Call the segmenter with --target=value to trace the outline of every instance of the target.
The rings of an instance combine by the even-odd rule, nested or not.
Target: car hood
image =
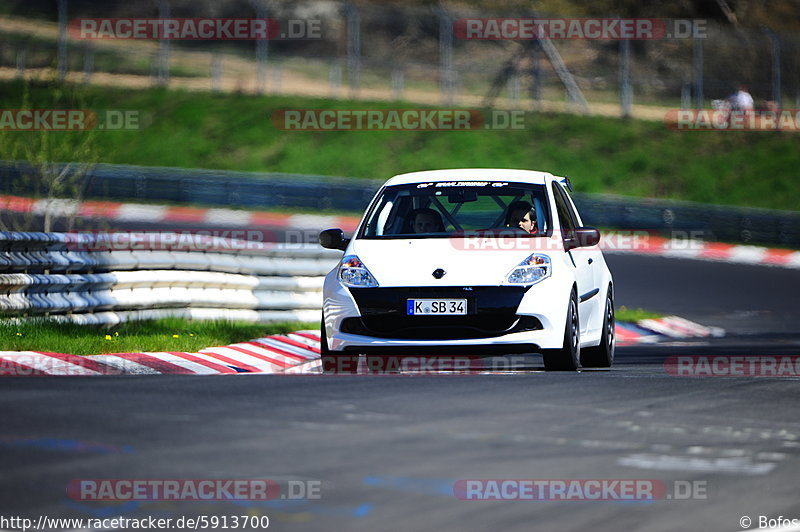
[[[415,286],[465,286],[498,285],[504,282],[511,270],[534,251],[524,242],[534,239],[519,239],[521,244],[513,249],[495,249],[491,244],[480,249],[464,249],[463,239],[441,239],[431,238],[427,239],[354,240],[346,254],[356,254],[382,287]],[[440,268],[446,272],[442,279],[436,279],[431,273]]]

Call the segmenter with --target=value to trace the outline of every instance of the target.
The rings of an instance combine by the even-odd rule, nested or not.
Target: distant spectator
[[[737,91],[729,97],[732,112],[733,111],[739,111],[747,113],[752,113],[754,110],[754,101],[752,96],[748,91],[746,85],[740,85]]]

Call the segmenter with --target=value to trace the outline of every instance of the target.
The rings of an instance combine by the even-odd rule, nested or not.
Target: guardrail
[[[84,199],[149,201],[229,206],[268,210],[276,207],[324,210],[334,209],[362,213],[381,184],[381,181],[326,176],[277,173],[257,173],[102,164],[96,166],[77,183]],[[661,232],[668,236],[672,231],[695,232],[697,239],[800,248],[800,212],[711,205],[680,201],[646,199],[621,196],[575,193],[573,198],[587,225],[607,228]],[[47,194],[36,187],[42,187],[42,181],[30,177],[34,172],[26,162],[0,162],[0,194]]]
[[[175,316],[197,319],[225,319],[261,322],[282,320],[319,321],[323,278],[335,265],[342,253],[313,245],[252,242],[195,235],[176,235],[168,233],[126,233],[122,242],[113,234],[59,233],[20,233],[0,232],[0,314],[7,316],[50,316],[79,323],[113,324],[125,321]]]
[[[98,164],[75,184],[85,199],[128,200],[181,203],[266,209],[277,207],[287,207],[362,211],[382,184],[378,181],[326,176],[275,173],[236,172],[232,171]],[[28,163],[0,161],[0,194],[46,194],[47,190],[42,190],[43,180],[37,179],[36,172]],[[54,165],[60,171],[64,165]]]

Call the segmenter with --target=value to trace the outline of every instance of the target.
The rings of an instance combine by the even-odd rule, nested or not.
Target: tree
[[[20,99],[19,110],[85,110],[84,120],[80,129],[64,130],[35,129],[23,131],[0,127],[0,158],[7,162],[1,179],[3,193],[36,200],[28,211],[22,212],[18,209],[9,209],[11,199],[5,196],[0,207],[0,229],[5,230],[50,232],[53,228],[54,219],[59,213],[65,214],[66,230],[74,230],[77,220],[74,211],[83,196],[86,178],[99,159],[95,145],[97,120],[91,112],[86,109],[85,99],[79,87],[58,83],[53,79],[45,83],[46,90],[31,91],[31,82],[25,81],[20,82]]]

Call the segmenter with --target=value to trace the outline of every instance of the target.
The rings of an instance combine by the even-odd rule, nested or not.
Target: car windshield
[[[440,238],[474,234],[476,232],[510,232],[516,236],[548,236],[551,232],[551,218],[544,185],[497,181],[455,181],[451,182],[428,182],[386,187],[368,213],[367,220],[360,232],[359,238]]]

